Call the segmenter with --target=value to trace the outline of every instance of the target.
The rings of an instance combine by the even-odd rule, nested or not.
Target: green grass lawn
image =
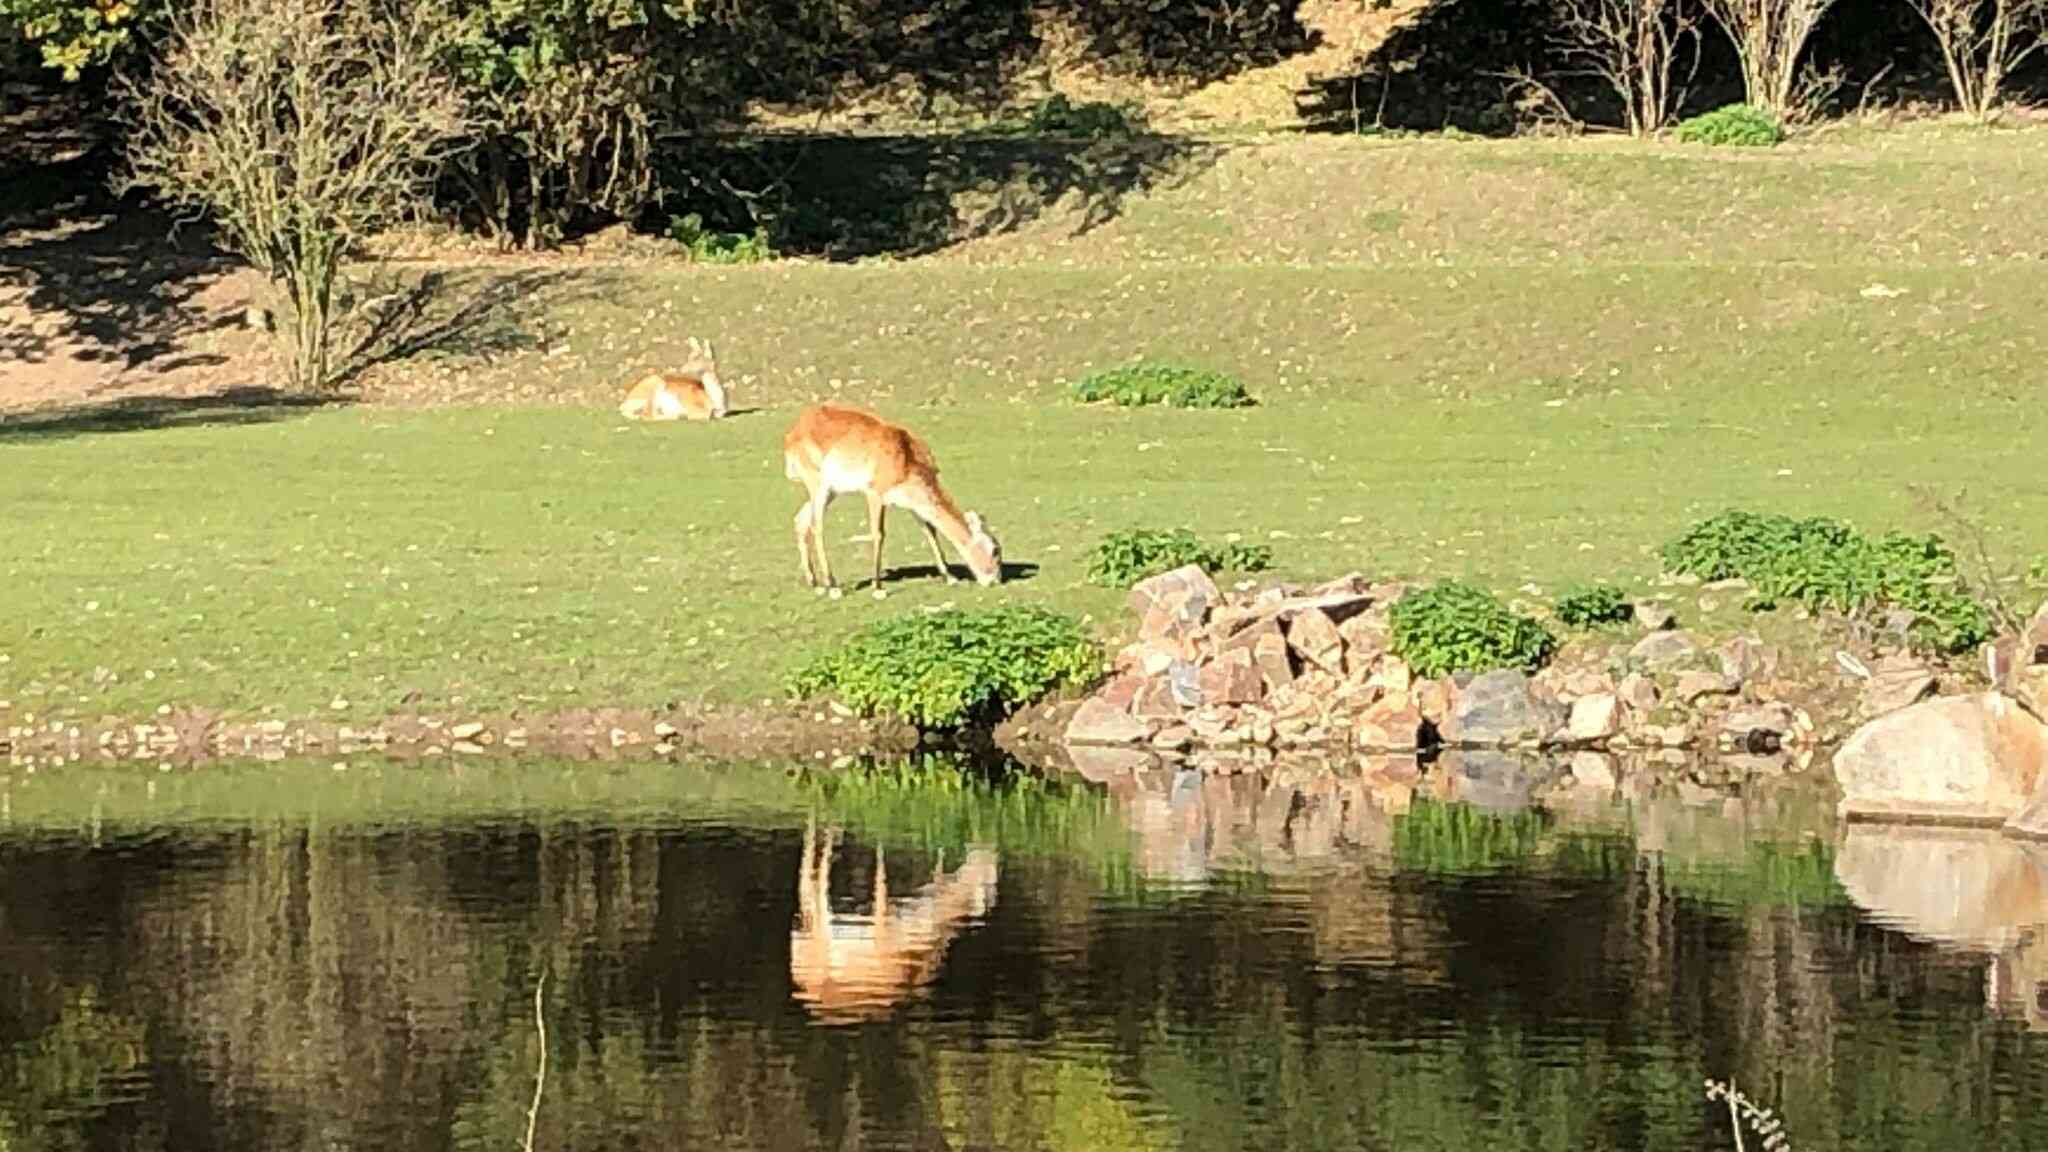
[[[386,371],[460,399],[592,402],[333,407],[266,421],[100,434],[0,424],[0,696],[19,711],[145,712],[171,702],[307,713],[344,699],[352,712],[757,699],[807,654],[879,615],[947,602],[1043,602],[1123,629],[1120,594],[1084,583],[1087,551],[1105,531],[1152,524],[1269,541],[1281,573],[1470,577],[1500,588],[1655,575],[1654,546],[1724,506],[1844,516],[1867,528],[1942,529],[1911,489],[1967,487],[2004,560],[2048,553],[2042,378],[2048,271],[2014,252],[2048,252],[2048,220],[2011,207],[2034,192],[2038,134],[1969,138],[1945,166],[1936,140],[1905,161],[1863,144],[1722,161],[1698,150],[1416,143],[1404,185],[1396,146],[1272,145],[1262,164],[1376,165],[1381,179],[1340,210],[1400,234],[1416,211],[1436,214],[1410,259],[1314,261],[1299,240],[1341,225],[1323,217],[1270,218],[1269,194],[1223,223],[1302,249],[1291,262],[1253,263],[1241,244],[1205,258],[1185,245],[1186,221],[1243,175],[1243,156],[1139,205],[1098,240],[1004,237],[926,260],[712,269],[641,261],[588,272],[536,305],[534,348],[412,362]],[[798,404],[821,395],[874,406],[928,437],[960,502],[982,512],[1029,578],[993,591],[918,581],[826,600],[800,586],[791,522],[800,491],[783,477],[779,441]],[[616,385],[688,334],[716,336],[743,415],[716,426],[626,426],[611,411]],[[1065,381],[1137,354],[1214,366],[1241,375],[1261,404],[1220,413],[1080,408],[1064,399]],[[1595,226],[1483,195],[1501,169],[1520,174],[1492,195],[1560,179],[1618,182],[1638,209]],[[837,575],[865,575],[864,515],[858,499],[836,504],[827,526]],[[891,517],[891,565],[928,564],[922,536],[903,513]],[[1891,210],[1817,231],[1856,197],[1917,207]],[[1580,246],[1570,259],[1526,260],[1552,228]],[[1460,247],[1457,213],[1492,222]],[[1794,216],[1811,236],[1747,225]],[[1692,224],[1680,230],[1658,209],[1663,191]]]

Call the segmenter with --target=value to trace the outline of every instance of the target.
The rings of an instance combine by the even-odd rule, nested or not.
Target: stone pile
[[[1355,574],[1312,587],[1283,586],[1226,594],[1199,567],[1189,566],[1148,579],[1131,590],[1130,608],[1139,621],[1136,639],[1117,654],[1114,675],[1078,708],[1063,730],[1067,744],[1146,746],[1165,749],[1200,747],[1345,747],[1391,754],[1435,747],[1600,749],[1721,747],[1758,753],[1813,740],[1814,722],[1776,691],[1777,653],[1754,639],[1740,637],[1711,650],[1671,626],[1669,614],[1650,620],[1657,628],[1621,652],[1599,654],[1591,664],[1552,666],[1533,676],[1512,669],[1437,679],[1419,677],[1391,649],[1390,609],[1406,589]]]

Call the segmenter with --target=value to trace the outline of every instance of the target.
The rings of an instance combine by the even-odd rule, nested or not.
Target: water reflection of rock
[[[837,912],[831,907],[829,884],[837,831],[829,828],[820,837],[814,822],[806,827],[798,884],[798,917],[791,938],[790,970],[796,996],[818,1020],[848,1023],[883,1017],[936,976],[949,944],[960,931],[984,918],[995,902],[998,871],[995,851],[984,847],[970,848],[958,868],[948,873],[941,864],[932,879],[906,899],[889,898],[881,849],[876,850],[871,904],[866,912]]]
[[[1864,824],[1848,825],[1836,855],[1836,875],[1844,890],[1873,920],[1914,937],[1990,959],[1984,983],[1987,1002],[1996,1009],[2011,1013],[2033,1030],[2048,1029],[2048,846],[2008,838],[1995,830]]]

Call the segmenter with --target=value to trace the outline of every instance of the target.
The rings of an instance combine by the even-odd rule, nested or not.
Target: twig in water
[[[1763,1138],[1762,1152],[1793,1152],[1782,1121],[1769,1109],[1763,1107],[1736,1089],[1732,1080],[1725,1084],[1710,1079],[1704,1082],[1708,1100],[1725,1099],[1729,1109],[1736,1152],[1746,1152],[1743,1131],[1745,1120],[1754,1132]]]
[[[539,1040],[539,1048],[534,1095],[529,1111],[527,1128],[523,1145],[523,1152],[533,1152],[538,1111],[541,1102],[544,1085],[547,1056],[545,1024],[543,1010],[543,998],[546,976],[544,970],[537,981],[534,997],[535,1022]]]

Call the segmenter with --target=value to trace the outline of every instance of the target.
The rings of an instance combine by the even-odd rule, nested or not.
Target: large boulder
[[[1150,739],[1152,726],[1103,700],[1091,698],[1083,704],[1070,721],[1064,735],[1067,744],[1127,745]]]
[[[1929,700],[1887,714],[1863,726],[1835,753],[1834,772],[1843,794],[1839,807],[1845,816],[1973,823],[2003,823],[2029,805],[2048,765],[2048,727],[2003,695],[1987,693]]]
[[[1567,722],[1563,707],[1535,695],[1530,677],[1517,670],[1495,670],[1478,676],[1456,691],[1450,714],[1440,731],[1446,745],[1480,747],[1534,746],[1550,738]]]

